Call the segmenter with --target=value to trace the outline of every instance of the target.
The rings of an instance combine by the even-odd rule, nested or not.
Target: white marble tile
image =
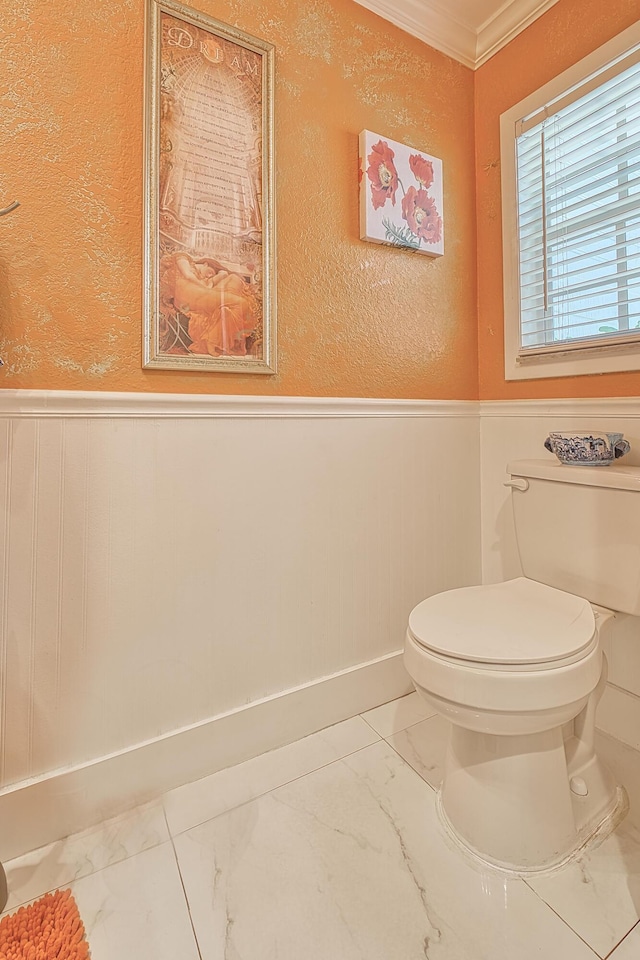
[[[377,741],[379,737],[360,717],[354,717],[295,742],[174,790],[164,796],[163,800],[170,831],[174,836],[267,792]]]
[[[439,716],[435,716],[388,737],[388,742],[410,765],[420,776],[436,789],[440,786],[444,773],[444,762],[450,726],[450,722]]]
[[[640,754],[625,745],[599,735],[597,744],[600,755],[611,767],[619,781],[629,792],[631,808],[628,816],[611,836],[599,845],[592,848],[576,862],[552,874],[528,881],[529,885],[547,903],[602,957],[606,957],[640,919]]]
[[[612,836],[590,850],[577,862],[547,876],[528,881],[530,886],[547,903],[602,957],[606,957],[640,919],[640,755],[629,746],[600,733],[597,738],[597,748],[600,755],[610,766],[619,782],[628,792],[630,803],[629,814]]]
[[[610,956],[609,960],[637,960],[640,956],[640,926],[638,924]]]
[[[552,874],[527,881],[530,887],[602,958],[606,957],[640,919],[640,831],[631,823],[623,822],[614,833],[598,846],[593,848],[577,861]]]
[[[593,953],[523,882],[477,871],[443,835],[435,810],[435,792],[385,743],[377,743],[179,836],[174,842],[203,960],[279,960],[303,956],[308,960],[426,960],[533,960],[544,956],[569,960],[593,960]]]
[[[167,841],[169,836],[161,802],[157,801],[143,806],[84,831],[48,845],[5,863],[9,890],[8,911],[51,890],[65,886],[74,881]]]
[[[361,715],[381,737],[386,738],[426,718],[436,714],[417,693],[413,692],[407,696],[388,702]]]
[[[85,927],[92,960],[200,960],[172,846],[169,842],[78,881],[70,885]]]

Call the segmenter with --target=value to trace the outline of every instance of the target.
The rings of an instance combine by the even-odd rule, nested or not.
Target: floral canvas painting
[[[442,163],[439,159],[395,141],[366,130],[360,134],[360,239],[412,249],[430,256],[440,256],[444,253]]]

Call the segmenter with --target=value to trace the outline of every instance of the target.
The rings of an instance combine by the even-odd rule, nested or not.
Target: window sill
[[[640,371],[640,343],[636,343],[625,345],[593,347],[587,350],[579,349],[560,354],[549,354],[545,356],[532,357],[519,361],[517,353],[506,352],[505,357],[505,377],[506,381],[578,376],[622,372]]]

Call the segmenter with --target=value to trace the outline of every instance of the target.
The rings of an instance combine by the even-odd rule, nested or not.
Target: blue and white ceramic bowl
[[[543,445],[558,458],[562,464],[593,466],[609,465],[630,451],[630,443],[623,439],[623,433],[618,433],[593,431],[587,434],[580,434],[573,432],[551,432]]]

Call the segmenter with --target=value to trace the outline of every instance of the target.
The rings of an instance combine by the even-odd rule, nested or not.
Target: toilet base
[[[574,846],[566,852],[565,856],[558,860],[543,866],[519,867],[493,859],[475,849],[458,833],[449,820],[443,808],[441,792],[439,791],[436,798],[436,811],[446,833],[471,864],[483,871],[488,869],[513,878],[524,878],[548,874],[557,871],[581,856],[592,846],[600,843],[613,833],[626,816],[629,808],[629,802],[625,789],[617,786],[612,808],[594,828],[576,839]]]
[[[546,871],[564,864],[578,854],[591,841],[612,831],[626,813],[626,794],[616,784],[611,773],[595,754],[570,776],[567,767],[567,753],[571,753],[570,741],[565,745],[561,727],[530,735],[496,736],[453,725],[447,754],[445,774],[439,797],[441,819],[454,838],[476,858],[503,870],[522,875]]]

